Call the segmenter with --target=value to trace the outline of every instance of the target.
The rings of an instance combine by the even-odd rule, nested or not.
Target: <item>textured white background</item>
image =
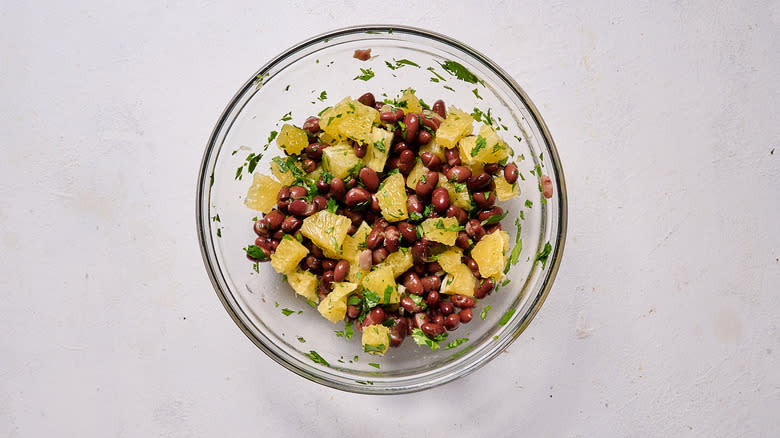
[[[498,436],[776,436],[780,428],[780,225],[780,2],[606,2],[588,6],[558,2],[416,2],[414,9],[392,2],[341,1],[312,3],[124,2],[3,2],[0,6],[0,226],[0,436],[322,436]],[[498,358],[468,378],[420,394],[373,398],[343,393],[311,383],[277,366],[242,335],[220,305],[204,271],[193,225],[196,172],[212,125],[239,85],[268,59],[300,40],[337,27],[378,21],[426,27],[471,44],[504,67],[526,90],[542,112],[559,147],[569,189],[569,236],[560,273],[546,304],[525,334]]]

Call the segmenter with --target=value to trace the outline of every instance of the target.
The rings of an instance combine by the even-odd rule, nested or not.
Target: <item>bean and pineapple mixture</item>
[[[429,110],[410,89],[390,103],[377,101],[370,92],[355,100],[348,97],[307,120],[299,127],[285,123],[275,140],[286,155],[273,158],[270,171],[272,176],[256,173],[245,200],[247,206],[264,214],[253,224],[258,239],[245,250],[253,262],[269,261],[274,270],[285,277],[290,286],[332,323],[345,322],[345,330],[336,333],[351,338],[354,326],[361,331],[364,352],[381,355],[411,335],[416,343],[436,349],[449,332],[472,320],[475,301],[489,295],[505,275],[509,253],[509,236],[500,223],[507,213],[495,203],[518,196],[518,167],[509,161],[511,149],[491,126],[483,123],[475,133],[473,116],[438,99]]]

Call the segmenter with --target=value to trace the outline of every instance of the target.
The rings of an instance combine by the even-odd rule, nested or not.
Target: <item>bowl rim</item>
[[[520,336],[534,318],[549,294],[561,264],[566,240],[568,220],[567,195],[565,179],[557,148],[547,126],[537,108],[519,85],[508,73],[487,57],[471,47],[443,34],[410,26],[390,24],[381,24],[344,27],[319,34],[295,44],[267,62],[235,93],[222,112],[209,137],[201,162],[196,189],[196,228],[202,258],[213,287],[223,306],[239,329],[259,348],[273,360],[294,373],[307,379],[332,388],[355,393],[372,394],[397,394],[415,392],[435,387],[472,373],[492,360]],[[554,171],[559,213],[556,230],[550,230],[557,240],[549,259],[549,267],[541,280],[543,285],[536,295],[517,328],[491,349],[478,361],[473,362],[458,372],[435,376],[431,380],[399,387],[376,387],[369,385],[346,385],[309,372],[277,353],[255,336],[228,300],[229,291],[223,291],[211,260],[211,253],[216,253],[210,234],[209,208],[210,190],[206,182],[212,181],[213,175],[208,167],[218,137],[229,115],[249,87],[254,86],[254,78],[259,77],[270,70],[280,62],[299,51],[310,46],[336,37],[362,33],[368,35],[380,33],[391,34],[395,31],[431,39],[451,46],[466,53],[494,71],[527,107],[544,140]]]

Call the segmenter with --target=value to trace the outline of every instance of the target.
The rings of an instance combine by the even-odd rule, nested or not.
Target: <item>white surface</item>
[[[334,6],[249,2],[239,5],[185,2],[111,5],[49,2],[6,2],[0,9],[0,112],[1,116],[0,209],[0,436],[297,436],[362,436],[373,428],[392,436],[533,436],[775,436],[780,428],[780,338],[777,310],[780,305],[780,122],[780,2],[742,3],[615,2],[594,6],[500,2],[453,8],[451,2],[419,2],[414,9],[344,0]],[[339,392],[306,381],[274,364],[240,333],[220,304],[204,272],[194,228],[194,189],[202,151],[219,113],[240,84],[265,61],[303,38],[337,27],[370,22],[394,22],[427,27],[466,42],[501,64],[523,86],[542,112],[559,147],[569,188],[570,221],[564,261],[553,290],[533,324],[508,352],[467,378],[417,395],[370,397]]]

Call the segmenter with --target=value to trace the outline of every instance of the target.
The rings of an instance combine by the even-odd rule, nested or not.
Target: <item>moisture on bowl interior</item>
[[[358,329],[364,352],[380,355],[402,343],[407,336],[426,348],[437,349],[450,332],[474,319],[473,306],[504,282],[509,268],[517,262],[521,241],[512,242],[501,221],[508,213],[498,204],[519,195],[517,166],[512,149],[490,123],[478,124],[470,114],[437,99],[430,108],[409,88],[396,98],[378,101],[371,92],[354,99],[348,97],[303,121],[301,125],[284,124],[275,140],[285,155],[274,157],[266,173],[256,170],[245,200],[246,206],[261,213],[254,224],[255,242],[244,249],[253,263],[268,262],[285,279],[291,290],[305,298],[330,323],[345,323],[338,335],[351,338]],[[463,337],[449,343],[460,344]]]

